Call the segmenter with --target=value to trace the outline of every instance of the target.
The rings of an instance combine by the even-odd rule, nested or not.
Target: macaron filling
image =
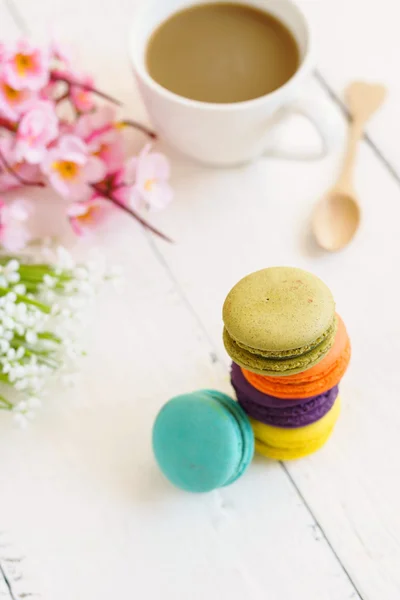
[[[322,344],[326,338],[330,337],[335,333],[337,325],[334,317],[330,325],[321,336],[314,340],[311,344],[305,345],[299,348],[278,351],[251,347],[234,338],[228,330],[228,332],[233,341],[241,348],[250,353],[267,358],[277,360],[281,360],[293,358],[307,354]]]
[[[237,344],[229,334],[228,330],[224,328],[223,335],[223,339],[226,350],[233,361],[249,371],[263,375],[279,376],[290,375],[304,371],[312,367],[324,358],[333,345],[335,337],[337,322],[335,317],[333,329],[329,327],[330,335],[325,337],[319,345],[304,354],[289,358],[267,358],[253,352],[249,352]]]
[[[294,406],[285,406],[286,402],[281,400],[282,408],[272,408],[258,404],[239,391],[237,391],[238,402],[250,417],[263,423],[282,428],[298,428],[306,426],[316,422],[327,414],[332,407],[338,394],[338,386],[314,398],[308,399],[302,404]]]
[[[230,414],[233,418],[238,430],[239,450],[241,457],[233,473],[223,485],[226,486],[234,482],[243,474],[250,464],[253,457],[255,448],[254,441],[254,435],[249,420],[240,405],[228,396],[214,390],[203,390],[215,400],[221,404]]]

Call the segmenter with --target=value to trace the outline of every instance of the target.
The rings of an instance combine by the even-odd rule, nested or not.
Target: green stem
[[[5,406],[1,406],[0,404],[0,409],[7,410],[12,410],[13,408],[13,404],[7,400],[7,399],[0,395],[0,403],[1,403]]]
[[[61,344],[62,342],[61,338],[50,332],[43,332],[38,334],[38,338],[44,340],[49,340],[54,342],[58,344]]]
[[[17,298],[16,299],[17,303],[23,303],[31,305],[36,307],[42,312],[46,314],[51,314],[51,307],[45,304],[35,300],[31,299],[24,295],[20,294],[16,294]],[[13,290],[9,288],[0,287],[0,297],[6,295]]]
[[[25,346],[25,352],[26,356],[30,357],[35,355],[39,362],[48,366],[53,369],[57,369],[60,365],[60,364],[56,359],[52,359],[48,356],[46,356],[45,351],[40,352],[35,349],[29,349],[29,347]]]

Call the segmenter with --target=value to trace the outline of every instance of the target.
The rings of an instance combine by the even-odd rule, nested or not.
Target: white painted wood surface
[[[400,411],[398,357],[400,352],[399,279],[400,163],[396,137],[400,129],[400,87],[396,61],[400,50],[397,34],[399,7],[394,1],[301,0],[314,23],[320,49],[318,73],[338,97],[350,78],[368,77],[388,84],[390,99],[368,128],[372,142],[397,170],[394,174],[369,141],[362,144],[355,182],[365,209],[363,226],[354,244],[337,257],[321,254],[307,235],[311,206],[332,181],[338,168],[346,127],[341,111],[317,78],[310,84],[338,126],[338,149],[322,163],[298,163],[263,160],[246,168],[222,172],[202,168],[171,154],[176,202],[152,220],[177,241],[172,247],[150,238],[123,216],[102,240],[111,260],[123,263],[129,280],[123,297],[107,291],[96,307],[81,384],[74,392],[58,393],[28,432],[15,431],[4,417],[0,424],[0,528],[8,528],[23,546],[41,583],[46,600],[105,600],[122,598],[299,600],[397,600],[400,596],[400,483],[398,477]],[[204,386],[229,391],[228,360],[221,343],[221,305],[228,290],[243,274],[273,264],[294,264],[320,274],[332,289],[352,337],[353,360],[342,386],[343,414],[332,439],[323,451],[305,460],[283,465],[256,459],[246,477],[230,487],[204,496],[187,495],[171,488],[156,470],[150,448],[151,424],[158,409],[171,395]],[[97,74],[99,85],[125,101],[127,114],[146,117],[130,76],[125,37],[138,0],[119,0],[103,5],[93,0],[12,0],[29,31],[43,39],[50,23],[79,47],[82,63]],[[18,30],[5,1],[0,7],[0,38],[17,36]]]

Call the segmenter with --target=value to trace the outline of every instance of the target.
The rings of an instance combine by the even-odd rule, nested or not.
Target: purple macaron
[[[313,423],[319,420],[330,410],[334,403],[338,394],[338,388],[337,386],[319,395],[301,399],[294,399],[284,400],[263,393],[254,388],[245,378],[239,366],[233,362],[231,372],[231,383],[235,390],[238,401],[241,406],[249,416],[263,423],[278,427],[287,428],[299,428]]]

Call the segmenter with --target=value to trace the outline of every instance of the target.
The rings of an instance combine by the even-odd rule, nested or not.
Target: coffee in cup
[[[146,48],[146,64],[150,76],[163,87],[183,97],[203,102],[220,103],[242,102],[263,96],[281,87],[295,74],[300,62],[300,52],[294,36],[285,24],[270,13],[248,5],[226,2],[200,4],[186,8],[175,13],[158,26],[151,36]]]

